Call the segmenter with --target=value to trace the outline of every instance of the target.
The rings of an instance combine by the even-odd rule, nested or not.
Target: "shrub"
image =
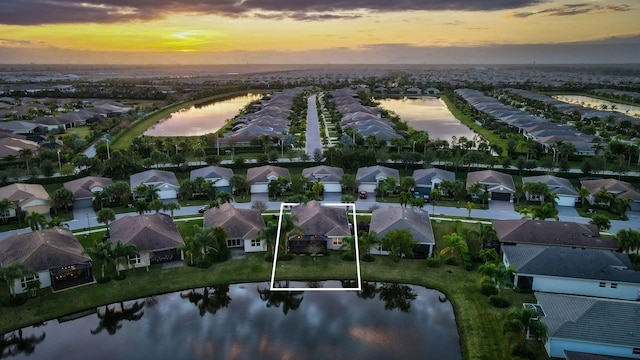
[[[345,261],[354,261],[355,259],[355,258],[354,254],[351,254],[346,252],[341,255],[341,259]]]
[[[28,300],[28,294],[24,293],[22,294],[18,294],[15,296],[9,296],[8,298],[4,298],[2,301],[2,305],[6,307],[14,307],[22,305]]]
[[[123,272],[122,272],[118,275],[114,276],[114,279],[120,281],[126,279],[126,274]]]
[[[505,308],[510,306],[510,302],[508,299],[501,296],[496,295],[492,295],[489,297],[489,301],[492,306],[499,308]]]
[[[371,254],[368,253],[363,255],[361,260],[367,262],[371,262],[375,261],[375,257]]]
[[[458,265],[458,261],[456,257],[454,256],[450,256],[445,259],[445,264],[449,265],[456,266]]]
[[[264,256],[264,260],[268,262],[273,262],[273,254],[269,252],[266,252]]]
[[[473,266],[473,261],[472,263],[471,257],[469,253],[466,252],[462,254],[463,263],[465,270],[469,271],[472,270]]]
[[[102,277],[98,278],[96,282],[99,284],[104,283],[106,283],[110,281],[112,279],[108,276],[104,276],[106,277]]]
[[[498,294],[498,290],[495,285],[494,281],[489,278],[485,277],[481,280],[480,285],[480,291],[483,295],[488,296],[496,295]]]
[[[436,268],[440,266],[441,262],[439,257],[433,257],[431,258],[427,258],[426,261],[427,266],[431,268]]]
[[[511,354],[518,357],[525,359],[536,359],[536,352],[532,345],[528,342],[524,340],[521,340],[512,347]]]
[[[293,259],[294,258],[294,254],[290,253],[286,253],[286,254],[279,255],[278,260],[283,261],[289,261]]]

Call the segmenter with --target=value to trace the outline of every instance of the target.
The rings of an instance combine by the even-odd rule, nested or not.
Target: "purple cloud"
[[[17,25],[30,25],[68,23],[112,23],[132,21],[147,21],[164,17],[172,13],[207,14],[229,17],[286,18],[302,21],[320,21],[334,19],[361,17],[363,13],[382,13],[386,12],[451,10],[456,11],[491,11],[522,8],[544,2],[545,0],[403,0],[396,1],[380,0],[326,0],[322,2],[311,2],[307,0],[172,0],[165,1],[147,0],[21,0],[3,2],[0,14],[0,24]]]
[[[632,10],[631,6],[627,4],[622,4],[604,5],[585,3],[581,3],[579,4],[567,4],[560,7],[554,7],[532,12],[517,12],[512,14],[513,17],[520,18],[524,18],[536,15],[557,16],[570,16],[582,14],[592,13],[615,12],[623,12]]]

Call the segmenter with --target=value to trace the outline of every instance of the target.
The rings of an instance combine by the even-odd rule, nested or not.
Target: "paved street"
[[[322,151],[322,140],[320,134],[320,129],[316,101],[316,95],[311,95],[308,99],[307,121],[306,142],[306,148],[305,150],[306,154],[312,157],[315,150],[318,149]]]

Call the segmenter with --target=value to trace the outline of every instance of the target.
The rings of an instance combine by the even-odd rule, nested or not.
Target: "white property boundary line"
[[[276,270],[279,248],[282,218],[284,213],[284,209],[295,206],[300,205],[300,203],[281,203],[280,208],[275,247],[273,258],[272,273],[270,281],[270,291],[362,291],[360,263],[358,231],[356,217],[356,208],[355,203],[323,203],[322,206],[339,207],[350,207],[352,212],[355,243],[355,252],[357,276],[357,288],[286,288],[274,287]]]

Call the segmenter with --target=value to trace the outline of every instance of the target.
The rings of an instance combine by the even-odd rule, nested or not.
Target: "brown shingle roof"
[[[370,231],[374,231],[381,237],[389,231],[408,228],[416,241],[421,244],[435,244],[435,239],[429,217],[428,212],[422,209],[417,208],[387,207],[381,207],[373,211],[370,226]]]
[[[586,180],[581,180],[581,185],[589,190],[591,195],[595,195],[603,188],[617,197],[622,198],[629,198],[635,201],[640,201],[640,192],[628,183],[626,182],[610,178],[606,179]]]
[[[16,183],[0,188],[0,199],[8,199],[12,201],[20,201],[19,206],[32,200],[37,199],[50,202],[51,198],[42,185],[36,184],[31,184]]]
[[[232,204],[226,203],[217,208],[211,208],[204,213],[204,228],[216,227],[220,227],[226,230],[228,239],[255,239],[258,232],[266,226],[259,210],[255,209],[241,209],[235,208]]]
[[[336,207],[322,206],[318,201],[311,201],[306,204],[295,206],[290,213],[298,218],[298,224],[302,229],[305,235],[345,236],[351,235],[347,213],[344,207]]]
[[[16,263],[22,263],[27,267],[35,271],[42,271],[68,265],[90,261],[90,257],[82,253],[84,249],[69,229],[54,227],[54,228],[26,233],[13,235],[0,242],[0,263],[4,266]]]
[[[503,243],[514,243],[563,246],[606,249],[615,250],[618,248],[615,239],[609,239],[601,238],[597,226],[589,224],[583,224],[570,222],[550,221],[519,219],[521,220],[493,220],[492,223],[499,240]]]
[[[88,176],[81,178],[64,183],[63,186],[67,189],[71,191],[74,195],[76,199],[93,198],[93,194],[91,189],[96,187],[100,187],[104,188],[108,185],[113,183],[112,179],[103,177]]]
[[[247,177],[246,179],[249,184],[252,184],[262,182],[268,182],[268,178],[273,176],[275,177],[279,177],[281,176],[290,179],[290,174],[288,169],[286,168],[270,165],[263,166],[250,168],[247,171]]]
[[[139,251],[153,251],[176,248],[184,245],[184,242],[170,216],[162,213],[155,213],[151,215],[125,216],[113,222],[110,227],[110,237],[113,242],[120,240],[125,244],[129,243],[135,245]]]
[[[499,172],[492,170],[483,170],[481,171],[469,172],[467,175],[466,188],[468,189],[472,184],[477,183],[493,185],[501,185],[507,188],[513,192],[515,192],[515,187],[513,179],[511,175]]]
[[[324,165],[319,165],[321,166],[317,166],[303,169],[302,175],[309,180],[313,181],[317,180],[323,183],[339,183],[343,176],[344,172],[342,168],[332,167]]]

